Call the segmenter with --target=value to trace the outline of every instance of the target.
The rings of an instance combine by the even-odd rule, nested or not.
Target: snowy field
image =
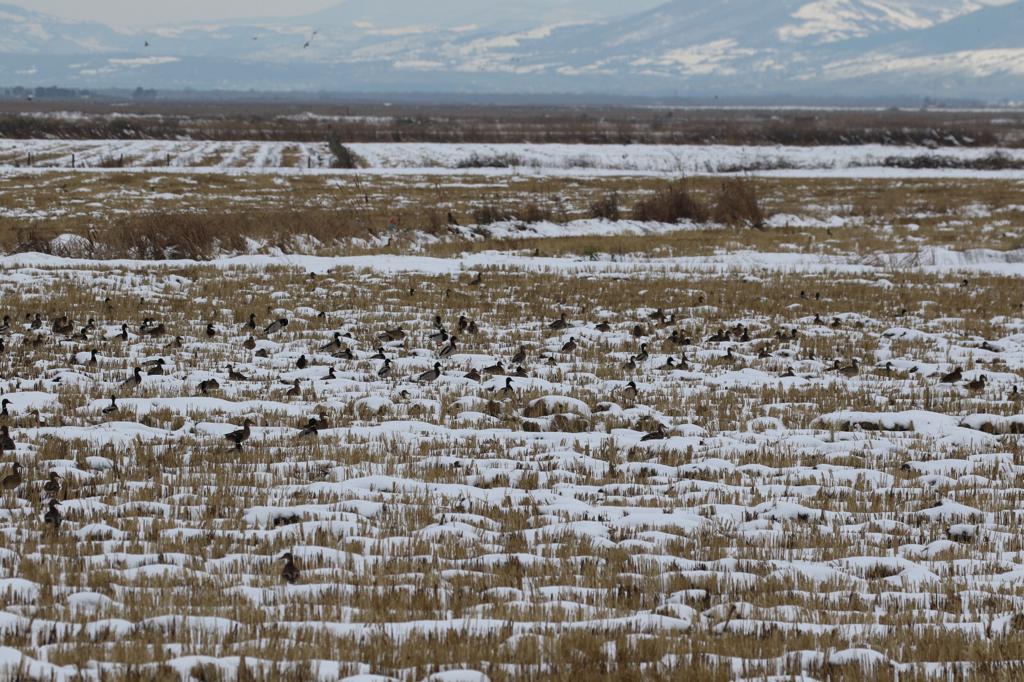
[[[219,679],[247,673],[277,679],[505,680],[515,676],[563,678],[565,670],[648,679],[1012,679],[1021,671],[1024,594],[1021,516],[1024,349],[1020,252],[928,250],[855,259],[740,252],[702,258],[549,258],[487,253],[450,258],[250,256],[206,262],[72,261],[30,254],[0,258],[1,388],[13,449],[3,449],[3,476],[24,467],[5,490],[0,519],[0,677],[43,679]],[[248,418],[253,426],[239,449],[224,438]],[[283,553],[290,551],[299,574],[285,581]],[[44,520],[51,499],[59,500],[60,525]]]
[[[367,143],[348,145],[365,163],[362,173],[387,173],[418,172],[499,175],[518,173],[575,176],[628,175],[665,175],[752,172],[794,176],[883,177],[1024,177],[1024,170],[901,169],[885,166],[886,159],[910,159],[923,156],[937,156],[959,161],[981,160],[996,153],[1024,164],[1024,150],[1012,149],[946,147],[939,149],[875,145],[795,147],[700,145],[682,146],[660,145],[461,144]],[[39,169],[70,168],[97,171],[132,169],[189,170],[223,173],[329,172],[332,156],[326,144],[273,142],[0,140],[0,169],[29,165]]]

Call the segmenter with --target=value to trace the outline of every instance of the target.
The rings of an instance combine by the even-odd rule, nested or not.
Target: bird
[[[212,338],[216,336],[217,330],[212,322],[207,324],[205,333],[208,338]]]
[[[670,356],[667,359],[664,365],[662,365],[660,369],[665,370],[672,370],[677,368],[674,358]]]
[[[985,389],[987,383],[987,379],[985,375],[981,374],[977,379],[971,381],[967,384],[967,388],[972,391],[980,391]]]
[[[4,425],[0,427],[0,452],[9,451],[13,451],[16,449],[16,445],[10,435],[8,426]]]
[[[441,364],[436,361],[432,369],[424,372],[417,376],[416,380],[417,382],[428,383],[433,381],[440,377],[442,373],[441,368]]]
[[[12,466],[12,473],[3,478],[0,484],[4,490],[14,490],[22,484],[23,480],[21,473],[22,465],[18,462],[14,462]]]
[[[242,443],[249,439],[251,432],[251,427],[253,423],[250,419],[246,418],[243,423],[243,428],[231,432],[225,435],[225,439],[235,444],[236,449],[241,449]]]
[[[286,393],[286,397],[297,397],[301,396],[301,392],[300,381],[296,379]]]
[[[243,381],[247,381],[249,377],[235,370],[233,365],[229,363],[228,368],[228,376],[230,380]]]
[[[503,363],[499,361],[494,365],[486,367],[482,370],[483,374],[492,375],[501,375],[505,374],[505,370],[503,366]]]
[[[440,358],[445,359],[451,357],[456,351],[456,345],[457,337],[453,336],[449,338],[449,345],[445,346],[438,354]]]
[[[324,376],[322,380],[327,381],[332,381],[336,379],[335,368],[331,366],[328,371],[328,373]]]
[[[634,400],[638,395],[638,390],[635,382],[631,380],[623,387],[622,392],[623,396],[629,400]]]
[[[180,336],[175,336],[171,342],[167,344],[166,349],[179,349],[183,348],[183,338]]]
[[[563,311],[558,319],[552,322],[547,327],[552,330],[559,330],[567,328],[569,325],[566,319],[566,315]]]
[[[392,361],[386,358],[383,363],[383,364],[377,372],[377,377],[381,379],[389,378],[392,374]]]
[[[53,496],[59,493],[61,485],[60,482],[61,476],[55,471],[49,471],[48,479],[43,486],[43,490]]]
[[[44,523],[52,527],[54,531],[57,531],[62,521],[62,516],[60,512],[57,508],[60,504],[55,498],[50,498],[48,505],[48,510],[44,515]]]
[[[160,358],[152,363],[152,367],[147,373],[148,376],[156,376],[163,375],[164,371],[163,367],[166,364],[164,358]]]
[[[636,362],[644,362],[649,359],[648,346],[647,342],[640,345],[640,352],[635,356]]]
[[[252,350],[256,348],[256,341],[253,335],[250,334],[247,339],[242,343],[243,347],[247,350]]]
[[[512,358],[512,364],[520,365],[526,360],[527,356],[527,352],[525,346],[520,346],[518,351]]]
[[[116,396],[112,395],[110,397],[110,405],[104,407],[100,412],[104,415],[110,415],[118,412],[119,409],[116,403]]]
[[[472,368],[469,372],[464,375],[464,378],[468,379],[473,381],[480,382],[482,378],[480,372],[476,368]]]
[[[328,352],[342,348],[341,336],[340,332],[334,332],[332,340],[318,349],[321,352]]]
[[[250,313],[248,320],[243,327],[254,331],[257,327],[256,321],[256,317],[254,313]]]
[[[837,371],[844,376],[850,378],[857,376],[859,372],[859,363],[857,359],[853,359],[850,365],[848,366],[838,368]]]
[[[351,360],[355,360],[355,354],[347,347],[337,352],[332,354],[332,356],[340,359]]]
[[[121,384],[121,388],[126,390],[131,391],[138,387],[142,382],[141,368],[135,366],[132,376],[123,382]]]
[[[562,345],[561,352],[570,353],[577,349],[578,345],[574,337],[570,337],[569,341]]]
[[[609,323],[605,321],[596,324],[595,329],[600,332],[607,333],[611,331],[611,327]]]
[[[287,552],[278,559],[285,561],[285,563],[281,573],[282,578],[289,584],[293,584],[299,579],[300,573],[294,562],[293,556],[291,552]]]
[[[962,369],[959,367],[955,367],[954,370],[942,376],[940,380],[941,383],[956,383],[962,380]]]
[[[198,386],[199,391],[204,395],[207,395],[209,391],[219,389],[220,385],[218,381],[214,378],[210,378],[200,382]]]
[[[264,333],[268,336],[282,330],[287,326],[289,322],[287,318],[279,318],[271,323],[264,329]]]
[[[9,413],[8,406],[12,404],[10,400],[5,397],[0,403],[0,416],[5,417],[10,417]]]
[[[442,327],[427,337],[433,343],[437,344],[441,344],[445,342],[450,338],[445,328]]]
[[[633,371],[637,369],[636,356],[631,355],[627,361],[623,365],[623,369],[627,371]]]
[[[663,425],[659,424],[656,430],[646,434],[641,438],[641,442],[643,442],[666,439],[668,436]]]
[[[313,436],[318,435],[319,430],[326,427],[327,423],[326,415],[321,414],[310,418],[307,423],[300,430],[300,437]]]
[[[296,362],[296,367],[301,370],[306,368],[308,366],[308,362],[306,357],[303,353]]]

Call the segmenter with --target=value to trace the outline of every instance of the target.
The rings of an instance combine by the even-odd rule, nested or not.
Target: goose
[[[43,490],[53,496],[54,496],[60,492],[61,485],[60,481],[61,477],[56,471],[49,471],[48,479],[43,486]]]
[[[300,576],[299,570],[294,562],[293,556],[291,552],[285,552],[278,560],[283,560],[285,563],[281,573],[281,575],[284,581],[290,584],[296,583]]]
[[[474,381],[479,383],[482,378],[480,372],[476,368],[472,368],[469,372],[464,375],[464,378]]]
[[[132,376],[123,382],[121,384],[121,388],[126,390],[131,391],[138,387],[142,382],[141,368],[135,366]]]
[[[253,335],[251,333],[246,340],[242,344],[244,349],[249,350],[254,350],[256,347],[256,341]]]
[[[381,379],[385,379],[390,377],[393,374],[392,361],[388,359],[385,359],[382,366],[377,372],[377,377]]]
[[[286,393],[286,397],[299,397],[301,394],[301,389],[299,379],[295,379],[292,385]]]
[[[570,337],[569,341],[562,345],[561,352],[567,353],[571,353],[577,349],[578,345],[574,337]]]
[[[8,426],[4,425],[0,427],[0,452],[9,451],[14,451],[16,447],[14,442],[10,435]]]
[[[987,379],[985,375],[981,374],[977,379],[971,381],[967,384],[967,388],[972,391],[980,391],[985,389],[987,383]]]
[[[956,383],[962,380],[962,369],[959,367],[955,367],[954,370],[944,375],[940,379],[940,383]]]
[[[457,350],[456,345],[457,337],[453,336],[449,338],[449,345],[445,346],[438,354],[441,359],[446,359],[452,356]]]
[[[563,311],[558,319],[552,322],[547,327],[552,330],[561,330],[567,328],[569,324],[566,319],[566,315]]]
[[[251,432],[251,427],[253,423],[250,419],[246,418],[243,423],[243,428],[227,433],[225,439],[235,444],[236,449],[241,449],[242,443],[249,439]]]
[[[0,485],[3,489],[8,491],[17,489],[23,483],[23,478],[20,472],[23,466],[18,462],[14,462],[12,466],[13,473],[9,474],[0,481]]]
[[[328,352],[340,349],[342,347],[341,336],[340,332],[334,332],[332,340],[319,348],[319,352]]]
[[[220,385],[218,381],[214,378],[210,378],[199,383],[198,388],[203,395],[207,395],[210,391],[219,389]]]
[[[527,352],[525,346],[520,346],[518,351],[512,358],[511,362],[516,365],[520,365],[526,360],[527,356]]]
[[[287,318],[279,318],[268,325],[264,330],[264,334],[268,336],[282,330],[287,327],[289,322]]]
[[[60,512],[57,508],[60,504],[56,499],[50,498],[48,505],[48,510],[44,515],[44,523],[52,527],[54,531],[58,530],[62,521],[62,516]]]
[[[119,409],[116,403],[116,396],[112,395],[110,397],[110,405],[104,407],[100,412],[104,415],[109,415],[117,413]]]
[[[159,358],[152,363],[152,367],[147,373],[147,375],[152,376],[159,376],[164,374],[165,359]]]
[[[440,377],[442,373],[440,363],[436,362],[431,370],[421,373],[416,379],[417,382],[428,383],[433,381]]]
[[[308,360],[303,353],[296,362],[296,367],[300,370],[305,369],[308,365]]]

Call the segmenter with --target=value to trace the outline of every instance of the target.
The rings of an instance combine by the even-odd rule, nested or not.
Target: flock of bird
[[[339,360],[367,359],[379,362],[374,374],[378,379],[402,383],[429,384],[446,375],[443,362],[452,358],[460,348],[460,339],[480,333],[475,321],[461,314],[455,323],[458,333],[449,330],[439,313],[425,336],[437,352],[432,368],[403,378],[398,376],[395,363],[410,334],[402,325],[380,331],[374,337],[375,353],[353,351],[358,342],[351,332],[334,331],[330,339],[315,348],[317,358],[327,354]],[[621,368],[630,373],[651,359],[650,344],[657,342],[677,352],[654,369],[665,370],[689,369],[688,349],[701,346],[676,328],[680,321],[660,308],[632,327],[632,336],[643,340]],[[4,339],[19,331],[25,344],[33,348],[47,343],[41,332],[46,324],[53,337],[73,342],[95,341],[102,333],[92,317],[79,329],[66,314],[46,322],[40,313],[26,314],[24,324],[16,323],[6,314],[0,324],[0,353],[9,353]],[[739,364],[748,358],[735,353],[733,344],[757,344],[757,358],[796,357],[791,350],[781,350],[781,344],[797,340],[799,331],[793,327],[754,337],[747,326],[740,324],[719,329],[702,340],[706,344],[727,344],[720,362]],[[482,383],[484,377],[504,378],[503,387],[492,389],[503,401],[516,395],[516,378],[531,377],[527,367],[532,351],[521,344],[511,356],[508,366],[504,360],[458,372],[463,378]],[[184,347],[182,336],[171,336],[166,325],[148,317],[132,331],[129,323],[120,323],[120,331],[103,339],[108,343],[128,342],[133,339],[171,337],[163,349],[170,354]],[[261,325],[253,313],[241,326],[242,348],[258,357],[269,358],[269,350],[257,348],[256,334],[269,338],[289,328],[289,319],[282,317]],[[52,470],[41,489],[48,495],[44,523],[56,533],[63,519],[60,509],[61,476]],[[134,366],[129,377],[119,384],[121,395],[131,394],[143,384],[144,376],[161,376],[169,362],[162,356]],[[13,452],[17,449],[9,425],[15,417],[10,399],[0,400],[0,452]],[[964,383],[962,367],[934,377],[943,384],[964,384],[971,391],[981,391],[988,385],[984,375]],[[228,445],[240,450],[251,437],[254,422],[246,417],[242,426],[223,436]],[[26,482],[21,464],[15,461],[2,481],[3,491],[17,492]],[[300,437],[314,436],[328,426],[328,417],[319,413],[297,428]],[[836,359],[829,369],[847,378],[856,377],[863,369],[855,358],[847,365]],[[544,325],[548,332],[558,333],[580,328],[563,314]],[[285,563],[281,577],[290,584],[299,579],[299,571],[290,552],[280,557]],[[98,349],[73,354],[72,363],[95,367],[98,362]],[[640,390],[632,379],[617,390],[624,401],[636,401]],[[196,386],[203,395],[221,388],[221,380],[209,377]],[[250,380],[230,363],[222,380],[230,382]],[[642,436],[643,442],[671,437],[660,423],[656,429]],[[110,395],[110,404],[101,410],[105,418],[119,414],[118,395]],[[573,335],[558,348],[562,354],[573,354],[581,344]],[[211,339],[226,333],[210,322],[197,336]],[[300,380],[291,380],[286,397],[302,396]],[[537,354],[539,362],[551,366],[559,364],[554,353]],[[294,363],[302,371],[315,365],[303,352]],[[895,370],[891,361],[874,369],[880,374],[893,377]],[[588,325],[599,333],[613,331],[607,321]],[[327,365],[323,380],[335,379],[334,365]],[[837,317],[827,324],[835,328],[843,325]],[[797,376],[791,366],[780,377]],[[1010,397],[1015,400],[1020,396],[1015,385]],[[666,334],[651,330],[658,328],[673,328]],[[813,353],[807,353],[803,359],[815,360]],[[815,316],[815,324],[826,324],[820,317]],[[401,390],[402,397],[408,398],[408,391]],[[917,372],[916,366],[903,376]],[[776,353],[769,350],[774,343]]]

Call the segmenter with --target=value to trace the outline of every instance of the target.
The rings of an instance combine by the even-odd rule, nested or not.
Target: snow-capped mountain
[[[0,3],[0,84],[55,84],[79,87],[122,86],[256,89],[570,92],[709,95],[794,94],[837,95],[942,95],[962,97],[1019,98],[1024,91],[1024,0],[675,0],[623,14],[618,0],[526,0],[516,3],[440,0],[399,13],[389,12],[387,2],[348,0],[319,13],[283,20],[253,20],[204,25],[180,25],[145,31],[118,31],[100,24],[68,22]]]

